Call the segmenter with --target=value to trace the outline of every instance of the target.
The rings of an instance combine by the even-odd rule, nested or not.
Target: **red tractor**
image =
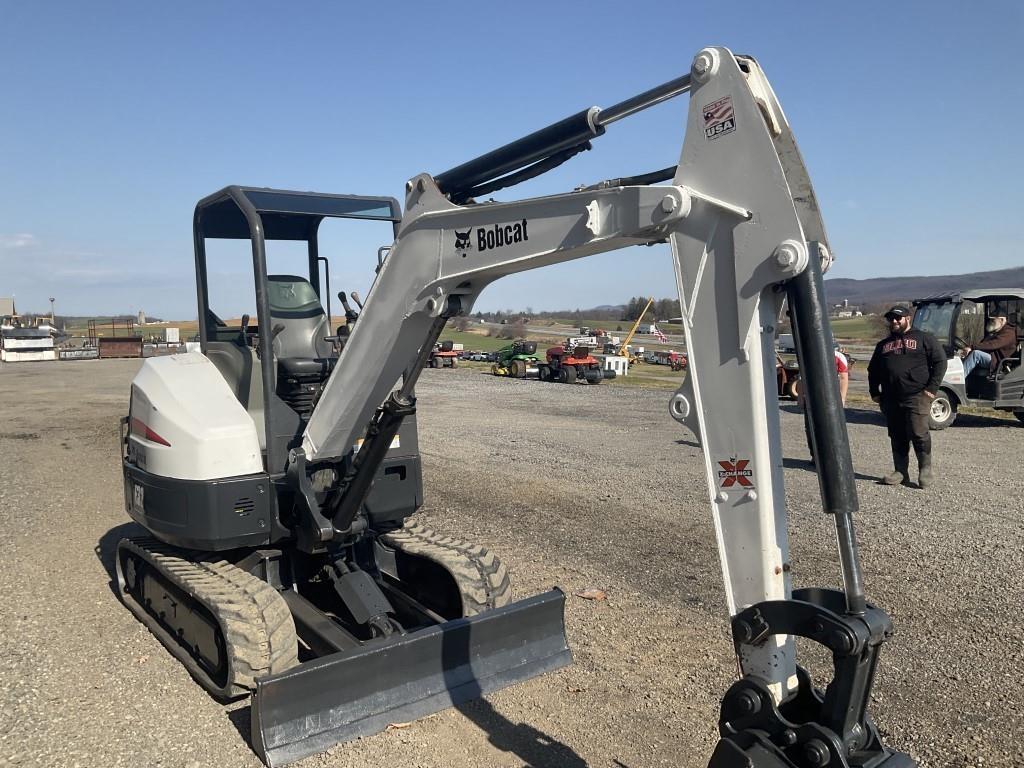
[[[442,341],[436,343],[428,362],[429,367],[434,368],[449,367],[453,368],[457,366],[457,361],[461,354],[461,350],[456,350],[452,341]]]
[[[545,361],[538,364],[538,378],[542,381],[547,381],[572,384],[582,379],[589,384],[598,384],[605,378],[613,378],[614,371],[602,371],[601,362],[590,354],[590,348],[586,346],[577,346],[567,349],[564,345],[548,348]]]

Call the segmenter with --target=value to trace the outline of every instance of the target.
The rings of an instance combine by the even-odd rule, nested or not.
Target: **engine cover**
[[[233,393],[216,367],[200,352],[149,358],[132,381],[127,461],[150,474],[170,478],[197,480],[221,479],[264,473],[264,468],[255,423]]]

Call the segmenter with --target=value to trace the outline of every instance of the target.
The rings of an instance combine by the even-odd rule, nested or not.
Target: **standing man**
[[[881,479],[885,485],[909,484],[909,444],[913,443],[919,467],[919,487],[925,488],[932,483],[931,458],[931,442],[928,419],[932,399],[936,396],[947,365],[945,351],[931,333],[912,328],[910,311],[903,307],[895,305],[885,314],[891,333],[877,344],[868,367],[869,389],[873,401],[880,404],[887,423],[895,470]]]

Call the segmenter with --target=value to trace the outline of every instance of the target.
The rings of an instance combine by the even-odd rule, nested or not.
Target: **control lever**
[[[241,318],[241,323],[239,339],[239,343],[243,346],[248,346],[248,328],[250,320],[250,315],[244,313]]]
[[[346,323],[348,327],[352,326],[358,318],[358,312],[352,309],[351,305],[349,304],[347,295],[344,291],[338,292],[338,297],[343,306],[345,311]],[[355,298],[357,294],[353,293],[353,298]]]
[[[363,308],[363,303],[357,291],[351,291],[350,294],[351,298],[355,301],[361,311]]]

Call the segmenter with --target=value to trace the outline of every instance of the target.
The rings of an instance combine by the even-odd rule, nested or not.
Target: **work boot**
[[[931,485],[933,480],[931,461],[931,457],[930,453],[917,453],[917,457],[919,468],[919,477],[918,484],[921,489],[925,489]]]
[[[889,485],[905,484],[909,483],[909,455],[894,455],[893,458],[895,470],[884,476],[881,480],[882,484]]]

